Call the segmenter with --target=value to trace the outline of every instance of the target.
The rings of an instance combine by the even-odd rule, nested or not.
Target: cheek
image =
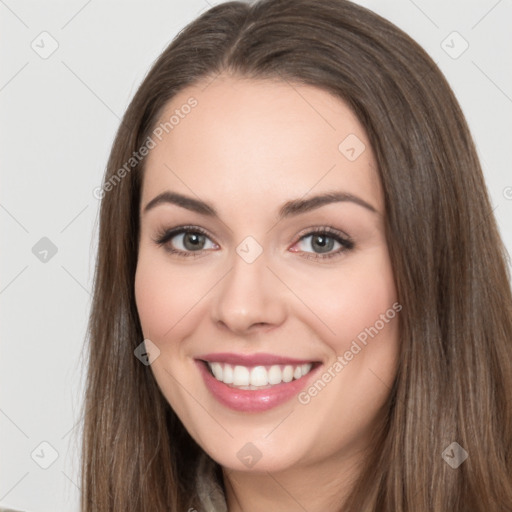
[[[367,334],[376,335],[375,328],[380,333],[384,334],[389,323],[396,315],[393,305],[396,301],[396,291],[390,272],[378,273],[362,272],[355,273],[343,281],[347,288],[338,298],[338,309],[336,313],[337,322],[335,329],[344,343],[349,340],[360,339],[364,344]]]
[[[137,309],[145,338],[154,339],[160,339],[164,332],[172,327],[171,320],[174,316],[173,312],[175,311],[178,304],[172,293],[169,293],[171,284],[167,278],[165,273],[158,263],[148,264],[144,254],[140,255],[135,277],[135,297]]]
[[[144,335],[148,339],[160,340],[166,336],[180,318],[185,314],[184,306],[188,301],[188,295],[194,295],[190,281],[187,283],[184,276],[178,271],[169,272],[169,265],[162,261],[160,257],[150,257],[143,249],[140,254],[135,277],[135,294],[136,304]]]
[[[180,266],[171,264],[165,252],[157,253],[150,248],[142,246],[140,250],[135,277],[135,300],[144,336],[162,344],[165,340],[178,339],[190,329],[190,324],[196,321],[204,299],[218,278],[207,265],[194,265],[193,269],[187,265]]]
[[[396,292],[391,265],[385,250],[376,250],[361,257],[355,257],[337,270],[329,269],[313,274],[309,277],[297,277],[297,293],[310,308],[317,318],[316,323],[323,339],[337,355],[342,354],[348,349],[354,339],[370,338],[369,332],[375,334],[374,326],[379,332],[379,337],[394,335],[393,329],[396,322],[391,320],[397,316],[396,305]]]

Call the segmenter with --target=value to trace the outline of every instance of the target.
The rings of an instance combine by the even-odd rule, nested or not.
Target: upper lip
[[[217,362],[243,366],[261,366],[284,365],[297,365],[317,362],[311,359],[298,359],[266,353],[245,354],[227,353],[211,353],[203,355],[197,357],[197,359],[212,363]]]

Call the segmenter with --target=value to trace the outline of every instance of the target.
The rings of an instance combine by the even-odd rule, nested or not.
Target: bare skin
[[[229,512],[258,512],[264,510],[324,512],[340,506],[357,476],[379,412],[385,402],[396,373],[399,346],[397,297],[384,229],[384,200],[370,143],[359,121],[344,102],[317,88],[270,81],[257,81],[221,75],[207,86],[205,82],[185,89],[171,100],[161,118],[164,122],[193,95],[198,104],[152,148],[146,162],[141,204],[141,232],[135,290],[137,305],[145,338],[157,345],[161,355],[150,365],[158,385],[188,431],[206,452],[223,467]],[[263,412],[236,411],[219,402],[206,386],[196,360],[200,354],[221,352],[241,354],[268,353],[320,363],[301,395]],[[290,200],[309,198],[327,192],[342,192],[358,199],[333,202],[278,220],[279,209]],[[218,213],[218,217],[201,214],[164,201],[145,211],[146,205],[167,190],[210,203]],[[207,234],[196,252],[189,235],[178,234],[161,246],[155,241],[162,231],[185,225],[203,228]],[[260,246],[262,253],[249,264],[236,250],[248,236],[252,237],[250,251]],[[250,468],[239,453],[250,442],[261,456]],[[354,243],[350,247],[331,238],[334,234]],[[331,228],[328,234],[311,233],[311,228]],[[319,378],[325,385],[316,391],[308,391]],[[169,248],[186,252],[189,256],[169,252]],[[343,145],[339,146],[350,134],[356,135]],[[367,335],[371,325],[378,334]],[[366,345],[360,341],[367,332]]]

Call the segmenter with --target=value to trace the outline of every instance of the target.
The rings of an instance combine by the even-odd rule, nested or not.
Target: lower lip
[[[232,409],[243,412],[262,412],[278,406],[290,400],[299,394],[301,390],[305,387],[310,378],[319,368],[314,368],[305,376],[287,383],[281,383],[265,389],[257,390],[244,390],[228,386],[222,382],[218,381],[210,372],[205,362],[196,360],[198,366],[207,387],[214,397],[222,404]]]

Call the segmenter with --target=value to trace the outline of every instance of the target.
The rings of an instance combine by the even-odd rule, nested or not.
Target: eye
[[[300,252],[304,258],[321,260],[341,255],[343,253],[354,248],[354,244],[348,235],[344,235],[340,232],[329,227],[319,227],[311,230],[301,237],[290,250],[294,252]],[[169,252],[178,256],[191,257],[196,257],[211,249],[218,250],[219,246],[213,242],[205,230],[197,226],[183,226],[160,232],[154,240],[157,245],[162,246]],[[298,250],[293,248],[299,246]],[[312,249],[311,253],[308,249]]]
[[[196,256],[206,250],[211,249],[219,249],[218,245],[211,241],[208,234],[202,228],[195,226],[183,226],[173,229],[164,231],[159,233],[154,241],[159,245],[164,247],[168,252],[182,256]]]
[[[354,248],[354,242],[346,235],[342,235],[342,233],[329,227],[320,227],[312,230],[307,234],[302,236],[298,242],[293,247],[299,246],[298,250],[291,249],[294,252],[305,252],[307,255],[302,256],[308,259],[324,259],[338,256],[345,252]],[[311,248],[314,254],[307,250]],[[334,249],[337,249],[333,252],[330,252]]]

